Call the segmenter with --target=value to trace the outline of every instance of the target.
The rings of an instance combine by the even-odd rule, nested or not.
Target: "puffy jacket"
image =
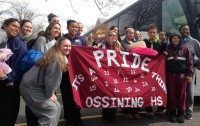
[[[186,46],[182,46],[181,43],[181,42],[175,47],[172,42],[172,38],[173,36],[177,36],[181,39],[180,35],[176,34],[174,34],[169,38],[170,44],[167,49],[168,54],[166,58],[167,62],[166,60],[166,71],[172,73],[178,74],[182,73],[186,73],[187,76],[192,76],[194,72],[193,63],[193,59],[191,53],[187,47]]]

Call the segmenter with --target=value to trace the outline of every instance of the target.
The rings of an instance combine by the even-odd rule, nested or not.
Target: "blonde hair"
[[[122,49],[122,47],[119,41],[117,39],[115,43],[114,42],[114,47],[116,51],[121,51]],[[115,34],[116,32],[116,37],[118,35],[116,31],[114,30],[109,30],[106,36],[106,37],[108,41],[108,36],[109,38],[110,34],[114,32]]]
[[[55,59],[57,60],[59,64],[61,69],[63,72],[67,70],[68,64],[66,62],[66,58],[64,54],[60,51],[60,46],[62,42],[66,39],[68,40],[69,39],[63,37],[58,40],[57,41],[54,46],[53,46],[47,51],[43,57],[36,62],[36,66],[39,66],[41,68],[45,68],[49,65],[47,64],[50,64],[54,58]]]

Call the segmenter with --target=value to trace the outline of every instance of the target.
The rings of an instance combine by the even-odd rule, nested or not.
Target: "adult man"
[[[196,57],[200,58],[200,46],[199,41],[193,38],[189,35],[190,31],[189,33],[190,30],[188,25],[183,25],[179,28],[179,32],[181,33],[182,40],[183,38],[183,42],[182,44],[188,47],[192,54],[193,58],[195,57],[193,56],[198,56]],[[188,83],[186,89],[186,106],[185,119],[187,119],[191,120],[192,118],[193,109],[194,97],[194,81],[195,75],[194,73],[193,80],[192,79],[191,83]]]

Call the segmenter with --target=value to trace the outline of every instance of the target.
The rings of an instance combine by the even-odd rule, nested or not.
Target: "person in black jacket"
[[[186,109],[185,103],[186,99],[186,90],[187,82],[191,82],[194,71],[193,64],[193,59],[188,47],[184,46],[181,45],[181,36],[177,34],[173,34],[169,39],[170,44],[167,49],[166,66],[167,75],[166,77],[167,83],[166,81],[167,89],[167,108],[170,112],[169,121],[172,122],[184,123],[184,113]]]
[[[148,30],[148,34],[149,38],[143,40],[145,43],[147,48],[150,48],[158,52],[159,53],[161,53],[165,50],[162,50],[161,43],[159,40],[158,36],[157,38],[158,31],[157,26],[154,24],[150,24]],[[154,115],[153,108],[150,106],[145,108],[147,112],[146,116],[149,118],[154,119],[155,117],[155,113]]]

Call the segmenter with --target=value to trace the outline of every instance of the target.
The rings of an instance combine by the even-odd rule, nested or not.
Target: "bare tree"
[[[110,9],[111,9],[115,6],[117,6],[121,8],[123,6],[122,2],[121,4],[119,0],[108,0],[103,2],[102,0],[94,0],[95,3],[97,7],[103,16],[108,16],[108,11],[110,11]]]
[[[3,18],[4,15],[8,13],[11,8],[11,7],[14,3],[12,1],[8,0],[0,0],[0,19]]]
[[[44,16],[42,14],[38,14],[37,11],[31,8],[29,2],[27,1],[9,1],[7,0],[6,3],[9,4],[9,9],[5,10],[5,11],[0,9],[0,12],[4,12],[2,14],[4,17],[5,15],[11,17],[18,19],[20,21],[24,19],[29,20],[32,22],[33,28],[32,34],[28,37],[32,38],[34,37],[38,34],[37,33],[44,29],[44,25],[45,26],[43,22]],[[0,3],[4,3],[5,2],[4,0],[2,1],[0,0]]]
[[[106,17],[107,15],[108,17],[108,13],[110,10],[111,9],[115,6],[117,6],[121,8],[123,5],[124,4],[120,3],[120,0],[94,0],[95,3],[98,9],[102,15]],[[72,0],[70,0],[70,4],[72,8],[72,10],[75,12],[73,13],[78,13],[74,7],[72,3]],[[84,0],[84,1],[89,2],[88,0]],[[47,0],[46,0],[44,1],[49,1]]]
[[[158,14],[156,13],[160,12],[157,10],[159,9],[156,3],[157,3],[158,0],[146,0],[142,2],[141,2],[135,6],[131,8],[128,9],[130,10],[127,10],[120,15],[120,29],[123,30],[119,32],[122,33],[124,33],[124,27],[129,26],[133,27],[140,30],[145,30],[145,28],[147,28],[150,23],[156,22],[156,21]]]

